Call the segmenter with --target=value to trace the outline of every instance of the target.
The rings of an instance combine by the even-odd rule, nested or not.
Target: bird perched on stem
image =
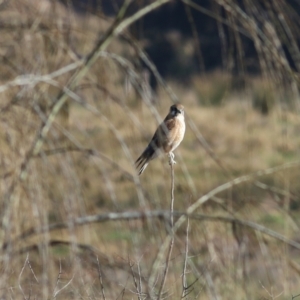
[[[183,139],[185,131],[184,110],[183,105],[179,104],[175,104],[171,106],[168,114],[164,120],[159,126],[156,131],[152,139],[146,148],[141,155],[135,162],[138,173],[140,176],[144,171],[150,161],[157,157],[162,153],[168,154],[169,158],[169,164],[174,164],[176,163],[174,159],[175,156],[173,152],[179,145]]]

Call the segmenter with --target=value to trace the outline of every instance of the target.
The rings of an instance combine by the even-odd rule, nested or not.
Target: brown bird
[[[168,154],[169,158],[169,163],[172,164],[176,163],[174,159],[175,155],[174,156],[173,152],[179,145],[183,139],[185,131],[184,110],[183,105],[179,104],[175,104],[170,107],[170,111],[164,120],[159,126],[156,131],[151,141],[139,158],[135,162],[138,173],[140,176],[144,171],[150,161],[157,157],[162,153]]]

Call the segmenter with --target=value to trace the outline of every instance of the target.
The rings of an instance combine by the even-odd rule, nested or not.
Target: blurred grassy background
[[[121,38],[116,37],[73,91],[77,97],[71,97],[61,110],[51,126],[40,151],[36,155],[31,152],[62,90],[76,75],[76,69],[53,79],[24,82],[27,74],[42,75],[49,74],[88,55],[100,36],[108,30],[114,18],[88,14],[77,14],[56,1],[21,0],[4,3],[0,12],[1,26],[0,46],[1,64],[0,80],[1,100],[0,114],[1,214],[1,248],[0,291],[2,299],[146,299],[150,289],[158,288],[162,279],[163,265],[157,272],[155,287],[147,287],[155,257],[169,230],[168,221],[162,218],[122,220],[75,225],[74,220],[92,215],[135,211],[168,210],[170,203],[170,172],[166,156],[153,161],[141,177],[137,177],[133,163],[150,140],[159,122],[157,116],[165,117],[172,102],[164,87],[159,85],[154,95],[143,71],[136,68],[137,50]],[[237,177],[298,160],[300,145],[299,96],[288,86],[276,84],[266,76],[244,76],[244,89],[236,89],[235,78],[227,72],[217,71],[193,76],[190,81],[168,80],[167,83],[185,107],[187,121],[193,122],[215,155],[211,156],[191,126],[187,126],[184,141],[176,151],[175,180],[175,210],[183,212],[201,196],[222,184]],[[300,294],[300,249],[263,233],[236,222],[219,219],[205,220],[190,219],[187,252],[187,223],[177,232],[163,297],[178,299],[183,296],[188,299],[294,299],[292,295]],[[260,183],[252,181],[232,187],[209,200],[197,210],[196,214],[235,218],[264,226],[280,234],[286,239],[299,243],[299,167],[291,167],[259,178]],[[182,272],[187,254],[186,290],[182,291]],[[51,230],[47,227],[63,222],[67,227]]]

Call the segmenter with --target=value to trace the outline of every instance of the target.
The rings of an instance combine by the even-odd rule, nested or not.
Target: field
[[[142,49],[114,35],[98,40],[102,33],[109,33],[113,19],[81,15],[69,11],[57,1],[10,1],[0,13],[2,28],[0,52],[2,61],[0,76],[1,105],[0,110],[1,179],[0,280],[1,299],[267,299],[300,299],[300,259],[299,218],[300,136],[299,97],[296,92],[283,85],[276,85],[264,76],[245,76],[245,89],[235,87],[233,75],[219,71],[194,76],[188,83],[162,79],[156,91],[152,91],[142,71],[135,68],[134,57],[143,55]],[[178,100],[184,105],[187,129],[183,142],[175,152],[174,181],[167,157],[154,160],[139,178],[133,164],[146,146],[158,125],[168,112],[170,105]],[[174,225],[169,209],[174,194]]]

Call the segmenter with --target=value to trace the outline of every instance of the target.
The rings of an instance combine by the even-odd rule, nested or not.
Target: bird
[[[148,145],[143,152],[136,161],[135,164],[138,171],[138,175],[142,174],[148,165],[150,161],[154,159],[163,153],[167,154],[169,157],[169,165],[177,163],[174,159],[175,156],[173,152],[179,145],[182,141],[184,137],[185,131],[184,106],[180,104],[175,104],[171,106],[168,114],[165,118],[163,122],[159,125],[152,139]]]

